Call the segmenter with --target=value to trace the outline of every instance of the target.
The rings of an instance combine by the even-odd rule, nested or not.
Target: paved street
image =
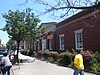
[[[47,63],[43,61],[37,60],[33,61],[35,62],[30,63],[26,63],[20,64],[20,70],[18,65],[14,65],[13,67],[14,73],[16,75],[73,75],[73,69],[65,67],[58,66],[55,64]],[[94,75],[96,74],[86,73],[84,74],[87,75]]]

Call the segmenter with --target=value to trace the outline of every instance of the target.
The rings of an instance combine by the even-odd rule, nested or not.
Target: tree
[[[21,41],[26,37],[28,32],[34,28],[31,27],[34,27],[38,24],[39,20],[38,18],[34,17],[34,12],[33,14],[32,9],[28,8],[25,10],[24,9],[21,13],[19,10],[14,11],[16,12],[9,10],[8,13],[3,14],[3,18],[5,18],[6,24],[4,28],[1,30],[6,31],[8,31],[6,32],[10,35],[9,36],[11,39],[16,41],[17,43],[17,47],[18,45],[17,50],[17,58],[18,60],[19,46]]]
[[[27,19],[26,20],[28,27],[28,31],[24,40],[27,40],[29,42],[30,48],[29,46],[30,50],[31,55],[32,53],[32,49],[31,51],[32,48],[32,44],[33,46],[36,40],[36,36],[38,28],[38,23],[41,21],[37,18],[34,18],[34,19],[29,16],[31,15],[27,15]]]
[[[34,29],[30,30],[29,31],[27,34],[26,38],[24,39],[27,40],[29,43],[30,48],[29,46],[30,49],[28,50],[30,50],[29,55],[32,55],[34,53],[32,52],[33,50],[32,51],[33,45],[37,44],[37,43],[41,36],[40,37],[41,34],[40,33],[42,32],[39,27],[35,27]]]
[[[94,10],[100,10],[100,0],[32,0],[35,5],[36,3],[44,6],[45,7],[45,11],[40,13],[39,15],[42,15],[47,13],[52,12],[50,16],[51,16],[51,15],[56,17],[56,18],[60,17],[58,18],[65,18],[69,16],[70,15],[76,14],[78,12],[84,9],[88,9],[92,8]],[[30,0],[26,0],[25,2],[20,5],[28,3]]]
[[[6,48],[9,50],[13,49],[14,45],[14,40],[13,40],[10,38],[6,45]]]

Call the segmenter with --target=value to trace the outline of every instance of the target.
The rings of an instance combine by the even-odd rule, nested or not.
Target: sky
[[[18,5],[23,3],[26,1],[24,0],[0,0],[0,29],[4,27],[6,24],[5,20],[2,16],[2,14],[7,13],[8,13],[9,10],[16,11],[17,10],[22,11],[26,9],[26,8],[30,8],[33,9],[34,14],[36,15],[40,12],[37,11],[43,11],[41,12],[45,11],[44,7],[43,6],[32,2],[32,0],[28,0],[31,2],[29,2],[25,5]],[[53,22],[59,22],[64,19],[59,20],[52,18],[51,14],[49,13],[45,15],[42,15],[38,17],[41,21],[40,23]],[[2,44],[6,44],[9,39],[8,36],[9,35],[5,32],[0,30],[0,39],[2,40]],[[54,4],[56,3],[53,2],[53,0],[47,0],[50,2],[48,3]],[[56,16],[57,15],[58,15],[62,13],[62,10],[61,12],[57,12]],[[96,0],[90,0],[94,2]],[[83,1],[85,0],[81,0]],[[54,1],[57,1],[55,0]]]
[[[43,11],[45,10],[42,8],[43,7],[37,4],[34,5],[32,2],[27,3],[29,4],[23,5],[17,5],[22,3],[26,0],[0,0],[0,29],[4,27],[6,24],[5,20],[2,16],[2,14],[7,13],[8,13],[9,10],[16,11],[16,10],[20,10],[21,11],[26,9],[27,8],[31,8],[35,11],[32,11],[36,14],[35,15],[39,14],[34,10]],[[56,22],[59,20],[55,20],[49,17],[51,16],[48,14],[44,15],[43,15],[39,17],[38,17],[41,21],[41,23],[50,22]],[[9,35],[5,32],[0,30],[0,39],[2,40],[2,44],[4,44],[5,45],[9,39],[8,36]]]

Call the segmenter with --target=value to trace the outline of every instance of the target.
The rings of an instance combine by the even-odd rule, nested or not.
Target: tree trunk
[[[18,40],[17,43],[17,62],[19,58],[19,46],[20,42]]]
[[[32,49],[32,42],[30,40],[30,48],[29,55],[30,57],[33,53],[31,47]]]

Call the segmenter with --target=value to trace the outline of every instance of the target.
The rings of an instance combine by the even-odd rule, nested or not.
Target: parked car
[[[0,49],[0,61],[2,59],[3,55],[3,54],[7,52],[7,49]]]

